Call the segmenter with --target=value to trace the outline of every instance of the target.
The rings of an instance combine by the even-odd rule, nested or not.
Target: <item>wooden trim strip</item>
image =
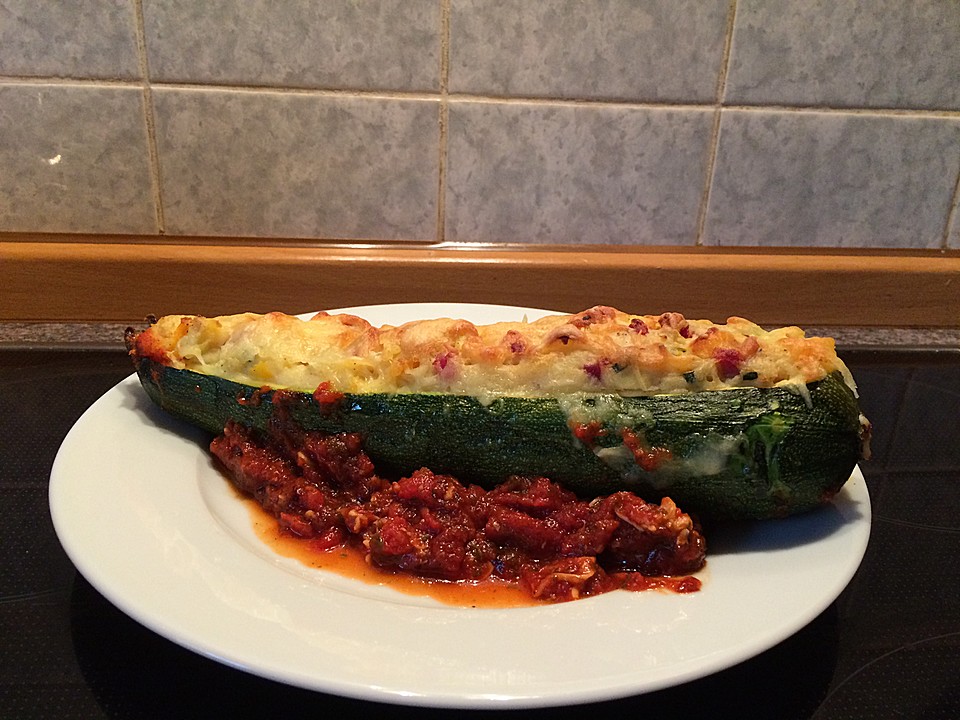
[[[211,315],[247,311],[305,312],[316,309],[378,303],[432,301],[496,303],[546,307],[572,312],[600,303],[643,314],[674,310],[690,316],[721,320],[736,314],[766,324],[960,327],[960,253],[812,252],[651,248],[538,250],[441,248],[406,245],[359,246],[283,245],[257,246],[249,243],[172,241],[106,242],[39,240],[0,239],[0,321],[137,321],[149,314],[192,313]]]

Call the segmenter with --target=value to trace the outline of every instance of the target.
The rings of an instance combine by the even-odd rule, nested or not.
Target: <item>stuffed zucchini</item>
[[[378,328],[355,316],[320,314],[308,321],[278,313],[219,317],[167,316],[126,340],[144,390],[164,410],[217,434],[230,422],[263,430],[279,411],[306,431],[360,433],[367,453],[382,473],[408,474],[424,466],[489,488],[514,475],[547,477],[586,497],[628,489],[655,503],[665,496],[704,518],[769,518],[805,511],[827,502],[842,486],[865,451],[869,425],[859,411],[853,380],[828,338],[808,338],[797,327],[767,331],[740,317],[719,325],[674,314],[634,316],[606,307],[595,307],[581,313],[478,326],[463,320],[435,319]]]

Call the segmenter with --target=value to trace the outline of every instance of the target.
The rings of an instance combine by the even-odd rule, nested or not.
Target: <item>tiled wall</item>
[[[0,231],[479,242],[922,248],[960,248],[960,3],[955,0],[832,0],[536,0],[90,0],[66,2],[0,0]]]

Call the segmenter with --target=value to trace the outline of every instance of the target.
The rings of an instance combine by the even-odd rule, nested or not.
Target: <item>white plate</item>
[[[760,653],[802,628],[830,604],[851,579],[865,551],[870,529],[870,504],[862,474],[857,470],[833,504],[811,514],[772,523],[750,523],[708,538],[708,564],[701,592],[686,595],[620,591],[571,603],[511,609],[455,608],[307,567],[271,552],[254,534],[247,509],[212,465],[201,434],[154,408],[133,375],[109,391],[82,416],[65,439],[54,464],[50,484],[50,510],[60,541],[80,572],[116,606],[152,630],[196,652],[242,670],[305,688],[382,702],[469,708],[550,706],[600,700],[651,691],[710,674]],[[481,322],[539,316],[543,312],[496,306],[432,304],[352,308],[376,324],[445,315]]]

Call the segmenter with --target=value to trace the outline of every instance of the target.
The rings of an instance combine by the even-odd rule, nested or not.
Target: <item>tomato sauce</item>
[[[210,447],[238,489],[251,496],[276,521],[280,532],[271,544],[284,554],[294,553],[286,538],[294,539],[311,554],[306,562],[367,580],[367,568],[376,569],[376,582],[395,577],[389,584],[436,597],[445,595],[456,604],[483,604],[485,595],[513,596],[508,604],[515,604],[517,590],[528,599],[551,602],[569,601],[618,589],[639,590],[660,588],[682,593],[698,590],[700,581],[688,575],[705,565],[705,542],[696,524],[667,497],[659,504],[648,503],[628,491],[586,501],[546,478],[512,477],[492,490],[461,483],[449,475],[436,474],[425,467],[397,480],[381,477],[363,449],[363,438],[357,434],[327,434],[302,431],[283,411],[283,397],[273,396],[279,410],[262,433],[231,423]],[[462,588],[470,588],[470,601],[461,595]]]
[[[388,571],[369,564],[360,548],[350,544],[344,544],[334,548],[325,548],[282,529],[278,522],[248,495],[238,494],[240,498],[248,504],[253,528],[258,538],[279,555],[293,559],[308,567],[334,573],[366,584],[387,587],[406,595],[428,597],[450,606],[481,608],[523,607],[541,604],[516,584],[492,578],[473,582],[430,579],[406,573]]]

